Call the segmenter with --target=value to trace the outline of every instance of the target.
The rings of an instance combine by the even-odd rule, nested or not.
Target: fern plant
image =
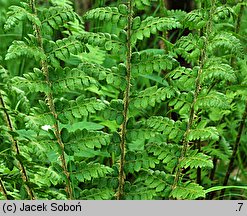
[[[1,53],[0,85],[1,140],[0,199],[147,199],[194,199],[213,198],[215,194],[207,192],[215,185],[220,185],[223,180],[219,172],[226,173],[223,185],[227,184],[240,144],[247,112],[238,114],[245,105],[243,99],[247,95],[244,87],[246,83],[244,65],[246,61],[245,49],[240,26],[245,4],[241,1],[231,8],[233,1],[224,4],[217,0],[196,0],[197,8],[190,12],[166,9],[163,1],[152,0],[148,1],[133,0],[112,2],[107,6],[94,1],[95,6],[86,11],[81,18],[74,12],[71,1],[62,1],[52,0],[40,5],[34,0],[26,0],[19,4],[13,3],[5,14],[1,32],[5,31],[3,35],[21,31]],[[158,6],[153,14],[152,5]],[[229,170],[222,169],[229,163]],[[191,33],[183,34],[187,28]]]

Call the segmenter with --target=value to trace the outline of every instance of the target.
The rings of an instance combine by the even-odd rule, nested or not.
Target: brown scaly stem
[[[204,43],[204,47],[201,51],[199,67],[197,75],[195,82],[195,89],[193,101],[190,108],[189,119],[186,130],[184,134],[183,141],[183,145],[180,158],[179,157],[178,165],[175,171],[175,177],[174,182],[172,186],[172,190],[174,190],[177,186],[182,170],[179,164],[181,163],[181,162],[186,156],[187,151],[189,147],[189,142],[187,138],[190,131],[193,125],[195,114],[195,105],[197,101],[201,88],[201,76],[203,71],[203,67],[206,59],[207,58],[206,53],[206,48],[208,45],[208,36],[211,31],[212,19],[212,15],[214,11],[215,5],[215,0],[213,0],[212,3],[209,20],[207,24],[205,29],[206,35]]]
[[[47,95],[46,95],[49,108],[55,120],[54,126],[55,134],[56,138],[61,150],[60,159],[62,165],[63,171],[66,177],[67,182],[66,183],[66,188],[67,198],[69,199],[73,199],[73,195],[71,182],[70,179],[70,175],[68,171],[66,162],[65,157],[64,149],[64,145],[61,138],[60,131],[58,124],[58,118],[56,112],[52,93],[47,93]],[[41,60],[42,71],[45,76],[47,85],[51,88],[52,84],[50,81],[49,76],[49,72],[47,60],[45,59],[46,60]],[[38,25],[34,24],[34,30],[35,30],[38,43],[40,50],[44,53],[42,36],[40,27]],[[30,0],[30,5],[34,14],[37,16],[37,13],[35,0]]]
[[[125,175],[124,173],[125,153],[126,138],[126,134],[127,130],[126,129],[128,118],[129,100],[130,94],[130,90],[131,82],[130,84],[131,78],[131,60],[132,52],[131,39],[131,35],[132,19],[133,9],[132,0],[128,0],[128,9],[129,11],[128,15],[127,36],[127,55],[126,68],[127,72],[126,77],[127,84],[124,95],[124,108],[123,112],[124,120],[122,125],[121,126],[121,140],[120,144],[121,152],[120,158],[119,177],[119,185],[116,198],[117,200],[121,200],[123,198],[124,192]]]
[[[30,199],[35,200],[35,196],[33,191],[28,185],[29,181],[26,170],[22,162],[17,158],[18,164],[19,169],[21,174],[22,179],[25,185],[26,190],[28,195]],[[12,121],[10,117],[7,112],[6,106],[2,96],[0,92],[0,105],[3,109],[4,116],[5,122],[9,130],[9,131],[14,132],[14,129]],[[10,135],[10,141],[12,144],[12,146],[17,156],[21,155],[20,154],[19,146],[17,140],[16,141],[12,135]],[[6,196],[7,194],[7,192],[5,190],[3,185],[1,183],[1,187],[3,191],[5,191]]]

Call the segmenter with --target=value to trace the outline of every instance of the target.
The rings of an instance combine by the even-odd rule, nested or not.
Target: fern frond
[[[155,50],[144,50],[139,53],[137,52],[133,53],[132,58],[132,72],[134,77],[139,75],[140,74],[150,74],[154,71],[158,72],[158,73],[163,70],[170,70],[176,66],[178,64],[176,60],[172,57],[168,55],[163,54],[165,53],[156,54]]]
[[[217,59],[209,59],[205,64],[203,68],[203,71],[201,79],[202,83],[212,82],[212,80],[218,81],[218,82],[222,80],[223,81],[233,82],[236,81],[236,76],[234,71],[232,67],[228,64],[221,62],[219,62],[219,59],[215,58]]]
[[[120,4],[119,7],[106,7],[96,8],[86,12],[83,18],[87,20],[95,20],[100,19],[98,20],[103,20],[106,22],[116,23],[120,28],[124,28],[127,24],[127,18],[128,10],[126,6],[122,4]]]
[[[151,2],[154,0],[134,0],[134,4],[137,9],[139,10],[143,10],[146,8],[144,7],[151,6]]]
[[[93,179],[97,178],[104,177],[108,174],[109,174],[113,172],[113,169],[109,167],[99,163],[95,163],[91,162],[88,163],[84,161],[80,162],[76,162],[71,169],[71,176],[72,178],[76,178],[78,181],[79,182],[91,181]]]
[[[91,77],[95,78],[95,79],[100,81],[105,80],[108,84],[112,85],[118,89],[124,90],[126,86],[126,81],[125,77],[126,73],[126,68],[124,64],[119,64],[118,67],[113,67],[110,69],[97,64],[93,64],[85,62],[84,62],[78,66],[78,70],[79,69],[85,72],[85,74],[89,75]]]
[[[215,52],[220,49],[225,51],[225,54],[230,54],[228,53],[234,54],[237,56],[242,56],[243,54],[243,49],[240,40],[231,33],[227,32],[217,32],[217,34],[213,35],[215,36],[211,38],[208,49],[210,50],[208,51],[213,51]]]
[[[191,30],[195,29],[199,29],[203,28],[206,24],[208,19],[207,14],[208,13],[205,13],[204,9],[198,9],[190,12],[186,15],[183,21],[183,25]]]
[[[128,192],[127,190],[125,193],[125,199],[128,200],[150,200],[155,199],[156,196],[157,198],[157,194],[155,189],[152,189],[142,185],[132,185],[134,186],[129,186]]]
[[[187,136],[187,140],[189,141],[196,140],[200,140],[202,141],[207,140],[211,139],[209,140],[215,140],[215,141],[219,139],[219,134],[216,128],[214,127],[204,127],[206,128],[201,128],[191,129],[188,134]]]
[[[53,66],[56,67],[60,67],[59,59],[60,60],[65,61],[69,59],[69,57],[73,54],[75,55],[80,53],[83,52],[85,47],[77,40],[72,36],[71,36],[67,38],[63,38],[62,40],[57,40],[56,42],[50,41],[49,44],[46,45],[46,48],[48,52],[48,59]]]
[[[82,147],[82,150],[85,146],[88,148],[94,149],[95,148],[101,148],[101,147],[106,145],[109,144],[110,140],[110,135],[106,133],[99,131],[89,131],[85,129],[83,130],[76,130],[75,132],[71,132],[69,133],[67,129],[62,129],[61,133],[62,139],[65,144],[65,149],[68,145],[68,148],[74,150],[74,152],[80,151]]]
[[[180,165],[181,167],[186,169],[187,168],[189,167],[193,169],[194,168],[199,168],[197,167],[204,168],[213,168],[213,163],[210,156],[206,155],[202,153],[198,153],[198,149],[194,150],[191,149],[187,152],[186,157],[185,157],[181,160]]]
[[[175,49],[176,53],[180,55],[189,63],[196,63],[200,55],[200,49],[204,48],[203,47],[203,38],[201,38],[197,35],[190,34],[186,36],[182,36],[179,40],[178,39],[175,45]]]
[[[47,199],[48,200],[53,199],[53,198],[57,200],[65,200],[67,199],[66,196],[62,190],[59,190],[51,187],[51,188],[47,190],[44,192],[41,187],[41,191],[38,192],[38,199],[43,200]]]
[[[31,130],[18,130],[17,133],[19,134],[18,141],[23,145],[21,146],[23,154],[21,155],[25,155],[29,158],[31,158],[34,163],[40,163],[40,161],[47,161],[48,159],[47,155],[50,154],[54,153],[52,149],[51,149],[54,144],[53,141],[49,140],[50,137],[43,135],[41,130],[37,139],[37,134],[35,131]]]
[[[57,5],[60,6],[64,7],[67,6],[71,6],[73,3],[69,0],[51,0],[52,5],[57,6]]]
[[[53,35],[54,30],[57,30],[66,25],[67,23],[72,22],[76,19],[76,17],[72,7],[67,5],[68,6],[63,5],[65,6],[56,6],[48,8],[44,8],[41,12],[40,14],[40,18],[42,26],[41,25],[42,30],[42,34],[43,34],[45,38],[48,35]]]
[[[222,160],[222,161],[226,161],[229,160],[229,159],[232,154],[232,152],[231,147],[228,141],[222,136],[218,143],[218,146],[216,147],[214,142],[210,143],[207,145],[202,147],[202,151],[206,153],[211,156],[214,156]]]
[[[169,105],[169,106],[173,106],[173,109],[177,111],[181,116],[183,118],[188,118],[189,112],[191,105],[191,104],[193,100],[193,93],[190,91],[185,93],[183,92],[178,95],[178,97],[174,97],[174,99],[170,100]],[[179,82],[180,84],[180,79]]]
[[[10,60],[15,59],[22,56],[26,56],[30,58],[34,58],[37,61],[39,61],[46,58],[45,54],[40,50],[39,46],[38,48],[35,44],[28,44],[23,41],[13,41],[13,42],[9,48],[7,53],[5,57],[5,60]]]
[[[157,86],[153,86],[153,87],[146,88],[145,90],[141,91],[136,95],[134,95],[130,102],[130,106],[133,106],[138,109],[142,108],[145,109],[149,106],[154,107],[156,103],[160,103],[165,100],[171,98],[175,96],[175,91],[173,88],[169,87],[163,87],[157,88]]]
[[[113,34],[105,33],[98,33],[86,32],[77,37],[84,43],[88,43],[88,44],[96,46],[103,47],[105,50],[110,51],[112,50],[113,53],[119,53],[119,51],[123,52],[124,54],[126,47],[121,41],[120,41],[118,36]]]
[[[176,68],[167,74],[167,77],[169,77],[172,84],[172,86],[176,86],[179,90],[186,91],[192,91],[195,87],[195,80],[198,69],[195,66],[193,69],[184,67],[178,67]]]
[[[228,156],[219,149],[214,149],[216,148],[211,145],[208,146],[205,146],[202,148],[203,152],[204,152],[213,157],[215,157],[222,160],[222,161],[226,161],[225,162],[229,160],[229,156]]]
[[[33,14],[26,10],[28,9],[26,9],[28,6],[26,4],[22,3],[24,7],[20,7],[20,6],[13,5],[9,7],[9,11],[7,13],[7,17],[8,17],[5,23],[4,28],[7,31],[9,31],[15,27],[21,21],[25,21],[23,20],[27,19],[37,26],[41,26],[41,23],[39,19]]]
[[[31,72],[23,75],[23,77],[14,77],[11,81],[12,84],[30,92],[42,92],[47,93],[51,92],[51,90],[48,84],[44,80],[44,76],[42,72],[42,71],[37,68],[34,68],[34,72]]]
[[[1,64],[0,66],[0,86],[2,84],[6,84],[6,82],[8,79],[8,72]]]
[[[38,170],[33,174],[32,179],[33,183],[37,184],[40,188],[52,187],[51,186],[51,185],[56,186],[63,183],[64,179],[61,177],[60,173],[56,171],[51,167],[47,168],[43,166],[39,166],[35,165],[33,168],[36,170]],[[45,178],[44,176],[45,173]]]
[[[64,92],[76,90],[81,90],[91,86],[97,86],[98,82],[93,78],[85,74],[84,71],[80,70],[76,68],[71,69],[67,67],[63,69],[59,68],[58,68],[51,74],[50,79],[52,83],[52,89],[56,92],[61,93],[59,92]]]
[[[62,99],[56,101],[55,105],[57,109],[58,117],[58,118],[62,123],[73,122],[75,118],[79,119],[85,116],[87,116],[91,113],[96,113],[96,111],[99,111],[105,109],[106,105],[104,102],[98,99],[94,98],[86,98],[85,100],[84,96],[80,96],[73,100],[69,101],[63,98],[60,98]]]
[[[109,188],[107,189],[112,189],[113,192],[118,186],[118,180],[117,175],[116,177],[114,173],[113,175],[109,175],[104,177],[105,178],[97,178],[92,180],[92,187],[96,187],[100,189]]]
[[[214,22],[218,23],[219,22],[223,22],[221,21],[226,20],[232,17],[235,17],[236,15],[233,9],[234,8],[232,8],[228,6],[224,5],[225,6],[221,6],[217,7],[215,11],[214,10],[213,18]]]
[[[175,10],[171,9],[166,11],[168,17],[176,18],[182,25],[184,18],[185,20],[185,16],[188,14],[183,10],[177,9]]]
[[[108,188],[93,188],[91,189],[87,189],[83,190],[80,194],[79,199],[84,200],[112,200],[112,199],[114,195],[114,191]]]
[[[35,107],[31,108],[30,115],[23,115],[24,121],[27,128],[28,129],[32,129],[36,131],[40,131],[41,127],[44,125],[49,125],[53,126],[55,124],[55,120],[48,108],[42,101],[39,101],[40,105],[40,107]]]
[[[179,199],[185,199],[194,200],[201,197],[202,198],[206,197],[204,196],[206,195],[204,190],[203,187],[195,183],[188,181],[184,183],[182,183],[182,182],[178,184],[176,188],[171,192],[171,196],[174,198]]]
[[[144,184],[149,188],[154,189],[158,196],[163,197],[168,197],[170,192],[171,192],[171,176],[164,172],[165,171],[154,170],[156,171],[150,170],[147,174],[142,177],[146,178],[142,180],[144,180]]]
[[[160,116],[153,116],[146,120],[140,121],[134,124],[136,125],[131,127],[131,123],[129,122],[128,126],[127,137],[126,137],[128,141],[147,139],[149,139],[158,135],[159,134],[163,134],[167,141],[167,139],[179,141],[182,138],[184,131],[181,127],[181,122],[179,121],[175,122],[172,120],[168,118]]]
[[[158,143],[152,142],[147,145],[147,152],[153,155],[160,161],[164,164],[164,168],[169,171],[172,172],[174,168],[175,167],[177,166],[179,157],[181,153],[181,146],[179,145],[174,144]]]
[[[122,124],[124,119],[123,112],[124,108],[123,103],[123,101],[119,99],[118,100],[114,99],[110,101],[110,103],[106,110],[104,110],[103,114],[104,118],[110,120],[110,121],[115,120],[118,125],[120,125]]]
[[[149,16],[144,20],[140,22],[140,26],[137,25],[135,28],[137,28],[137,29],[133,31],[131,41],[132,39],[132,43],[136,43],[137,40],[143,40],[145,37],[148,38],[152,35],[150,34],[155,34],[159,31],[165,31],[170,30],[176,28],[181,28],[181,24],[174,18],[163,17],[161,18]]]
[[[3,111],[6,111],[7,111],[9,116],[12,116],[20,121],[22,121],[22,114],[26,114],[29,113],[30,109],[30,102],[25,93],[23,90],[15,86],[12,86],[4,85],[0,92],[1,98],[4,102],[5,108],[5,110],[2,107]]]
[[[143,152],[134,152],[128,151],[126,154],[126,160],[124,170],[125,168],[126,173],[131,173],[138,172],[141,170],[147,170],[150,168],[155,168],[155,165],[159,163],[159,160],[155,158],[149,156]]]
[[[202,91],[200,95],[199,93],[198,99],[195,104],[195,108],[198,109],[198,108],[202,109],[219,108],[224,109],[228,109],[230,106],[226,96],[222,93],[216,91],[212,91],[208,94],[206,96],[204,91]]]

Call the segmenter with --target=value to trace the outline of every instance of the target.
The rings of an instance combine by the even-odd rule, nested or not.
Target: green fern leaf
[[[214,156],[220,159],[222,159],[222,161],[227,161],[231,157],[232,153],[231,147],[228,141],[223,137],[221,137],[221,138],[217,143],[217,148],[214,142],[210,143],[207,145],[202,147],[202,151],[206,153],[211,156]]]
[[[168,186],[166,181],[167,175],[166,173],[162,171],[157,170],[155,171],[149,171],[149,173],[146,177],[145,175],[145,182],[144,182],[148,188],[156,189],[155,190],[156,192],[160,194],[164,193],[164,192],[166,188],[166,191]]]
[[[174,198],[179,199],[188,199],[192,200],[202,197],[200,198],[204,198],[205,196],[205,191],[204,191],[202,186],[198,185],[198,184],[187,181],[188,182],[182,183],[181,183],[171,192],[171,196]]]
[[[132,43],[136,43],[137,40],[143,40],[144,37],[148,38],[152,35],[150,34],[155,34],[159,31],[163,31],[170,30],[176,28],[180,28],[181,26],[181,24],[174,18],[163,17],[161,18],[149,16],[144,20],[141,23],[138,29],[134,31],[133,30],[132,38],[131,36]]]
[[[219,134],[216,128],[214,127],[204,127],[206,128],[201,128],[191,129],[188,134],[187,136],[187,140],[191,141],[192,140],[201,140],[201,141],[210,139],[211,140],[218,140],[219,138]]]
[[[130,101],[131,106],[133,106],[138,109],[145,109],[150,106],[153,107],[157,104],[155,103],[160,103],[165,100],[171,98],[175,95],[175,92],[173,88],[169,87],[165,87],[157,88],[157,86],[153,86],[153,87],[146,88],[145,90],[139,92],[136,96],[132,98],[131,103]],[[134,109],[133,107],[132,109]]]
[[[163,53],[156,54],[156,50],[145,50],[138,53],[133,53],[132,58],[132,72],[134,77],[139,75],[142,74],[151,74],[153,71],[160,72],[163,70],[170,70],[174,68],[177,64],[176,60],[170,56]]]
[[[214,59],[209,59],[207,63],[206,62],[203,68],[202,78],[201,76],[202,83],[212,82],[212,80],[219,81],[223,80],[224,81],[232,82],[236,81],[236,76],[234,71],[232,67],[229,65],[225,63],[220,63],[218,58]]]
[[[127,24],[127,20],[126,11],[122,5],[120,5],[119,8],[115,7],[108,7],[96,8],[86,12],[84,16],[83,15],[84,19],[88,20],[92,19],[95,20],[100,19],[98,20],[103,20],[106,22],[110,22],[115,23],[121,28],[125,27]]]
[[[129,124],[128,125],[127,127],[129,128],[127,132],[127,140],[132,141],[130,140],[145,139],[149,139],[161,133],[168,139],[175,139],[179,140],[182,138],[184,131],[180,129],[181,126],[179,121],[175,122],[172,120],[168,118],[160,116],[153,116],[146,120],[141,121],[136,123],[134,128],[130,128]]]
[[[124,105],[123,107],[123,101],[119,99],[118,100],[112,99],[107,109],[105,110],[104,111],[103,115],[105,119],[107,119],[111,121],[116,120],[116,122],[119,126],[120,125],[122,124],[124,119],[123,114]]]
[[[99,189],[97,188],[94,188],[90,189],[86,189],[81,192],[79,197],[77,198],[84,200],[110,200],[112,199],[114,195],[114,191],[108,188],[103,188]]]
[[[14,77],[11,82],[16,86],[25,90],[27,90],[31,92],[42,92],[47,93],[51,92],[51,90],[48,84],[43,80],[45,80],[42,71],[36,68],[34,68],[34,72],[25,74],[24,73],[23,77]]]
[[[165,170],[172,172],[173,168],[177,166],[179,157],[181,153],[181,146],[173,144],[159,143],[152,142],[147,145],[147,152],[152,154],[153,155],[160,161],[165,165]]]
[[[43,172],[43,174],[46,173],[47,179],[49,179],[51,183],[51,184],[57,186],[55,185],[61,184],[63,183],[63,179],[61,178],[60,173],[56,172],[52,167],[48,167],[50,168],[47,168],[45,172]]]
[[[76,17],[72,7],[67,5],[68,6],[63,5],[65,6],[57,6],[43,9],[41,13],[40,18],[42,25],[42,33],[45,35],[43,36],[52,35],[54,30],[57,30],[62,27],[66,25],[67,23],[72,22],[76,19]]]
[[[55,104],[57,108],[58,118],[62,123],[73,122],[75,117],[79,119],[83,117],[83,116],[87,116],[91,113],[96,113],[96,111],[99,111],[105,109],[106,105],[103,101],[100,100],[95,98],[85,99],[84,96],[80,96],[73,100],[69,101],[63,98],[60,98],[62,99],[56,101],[56,104]]]
[[[168,17],[172,17],[175,18],[182,24],[187,14],[184,10],[177,9],[175,10],[171,9],[166,11]]]
[[[179,90],[186,91],[192,91],[194,88],[195,90],[195,78],[198,70],[195,66],[193,69],[182,67],[177,67],[177,68],[167,74],[167,75],[171,80],[172,86],[176,86]]]
[[[126,155],[126,159],[125,166],[124,168],[127,173],[131,173],[138,172],[142,169],[143,170],[147,170],[150,168],[154,168],[156,164],[160,163],[159,162],[158,159],[157,159],[150,157],[149,157],[145,154],[141,152],[136,153],[134,152],[128,151]]]
[[[208,109],[213,108],[228,109],[229,107],[229,103],[226,96],[222,93],[214,91],[212,91],[208,94],[206,96],[204,91],[202,91],[200,95],[199,94],[198,99],[195,104],[195,108],[198,109]]]
[[[116,35],[112,35],[108,33],[99,33],[85,32],[78,37],[78,39],[85,43],[96,46],[102,47],[106,50],[109,51],[113,50],[111,51],[116,54],[117,52],[118,54],[120,50],[124,54],[126,50],[126,46],[120,41],[118,36]]]
[[[189,63],[196,63],[196,62],[200,55],[201,54],[200,49],[204,48],[203,47],[204,41],[203,43],[203,38],[201,38],[197,35],[194,35],[190,33],[189,35],[181,37],[176,43],[175,45],[175,49],[176,53],[180,55]]]
[[[78,66],[78,69],[83,71],[83,72],[89,76],[94,78],[97,80],[101,81],[105,80],[107,83],[112,85],[116,88],[119,89],[124,90],[126,86],[126,81],[125,77],[126,73],[126,68],[124,64],[119,64],[118,67],[113,67],[110,69],[97,64],[87,63],[89,62],[84,62]]]
[[[71,133],[68,132],[67,129],[62,129],[61,134],[63,142],[66,143],[65,148],[67,147],[67,146],[72,148],[75,151],[73,152],[80,151],[80,149],[86,146],[88,148],[94,149],[95,148],[100,148],[105,145],[109,144],[110,140],[110,135],[103,132],[97,131],[87,131],[86,129],[82,130],[76,130],[75,132]]]
[[[53,72],[55,73],[51,73],[50,80],[52,83],[52,88],[54,91],[59,93],[62,92],[77,90],[81,90],[87,88],[91,86],[96,86],[98,85],[97,81],[93,78],[85,74],[84,71],[80,70],[76,68],[71,69],[66,67],[65,69],[58,68]]]
[[[188,118],[190,108],[193,101],[193,94],[190,90],[189,92],[183,93],[182,93],[176,97],[174,99],[170,100],[169,104],[170,106],[174,106],[173,109],[177,111],[181,116],[183,118]]]
[[[72,171],[71,176],[75,178],[80,182],[90,181],[95,178],[99,178],[104,177],[108,174],[109,174],[113,172],[113,169],[107,166],[97,163],[93,163],[91,162],[87,163],[84,161],[82,162],[76,162],[74,166],[71,171]]]
[[[198,9],[190,12],[186,15],[183,21],[183,25],[191,30],[195,29],[199,29],[203,28],[206,24],[208,19],[206,14],[204,10],[202,9]]]
[[[215,11],[214,10],[213,18],[214,22],[218,23],[218,22],[229,19],[232,17],[235,17],[236,15],[233,9],[233,8],[223,5],[225,6],[221,6],[217,7]]]
[[[1,64],[0,67],[0,86],[2,82],[2,84],[6,83],[6,82],[8,79],[8,72]]]
[[[210,156],[206,155],[202,153],[198,153],[198,150],[189,150],[187,153],[185,158],[181,161],[180,166],[185,169],[189,167],[193,169],[194,168],[199,168],[197,167],[204,168],[213,168],[213,163]]]
[[[63,7],[72,5],[73,3],[69,0],[51,0],[51,3],[56,6],[58,5],[59,6],[63,6]]]
[[[60,64],[58,60],[60,60],[65,61],[69,59],[72,54],[74,54],[75,55],[80,53],[83,52],[84,48],[81,43],[72,36],[71,37],[65,38],[61,39],[63,40],[58,40],[55,42],[51,42],[45,46],[50,50],[52,49],[53,50],[48,53],[48,59],[54,67],[60,67]]]
[[[137,9],[142,10],[144,10],[146,6],[151,6],[151,0],[135,0],[134,3],[137,8]]]
[[[137,185],[133,185],[132,187],[131,185],[129,191],[125,193],[125,199],[128,200],[150,200],[154,199],[157,195],[155,189],[153,189],[143,186]]]
[[[37,61],[39,61],[46,58],[45,54],[35,45],[29,45],[27,44],[23,41],[13,41],[12,45],[9,48],[7,53],[5,57],[5,60],[10,60],[15,59],[22,56],[26,56],[30,58],[34,58]]]
[[[215,51],[215,52],[220,49],[221,49],[225,50],[225,54],[228,54],[229,52],[238,56],[243,56],[243,48],[241,44],[240,40],[231,33],[227,32],[217,32],[211,39],[209,45],[209,51]]]
[[[29,12],[24,8],[19,6],[18,6],[13,5],[9,7],[9,11],[7,13],[8,18],[7,19],[5,23],[4,28],[7,32],[8,31],[14,28],[20,21],[25,21],[23,20],[27,19],[37,26],[41,26],[41,23],[39,19],[34,15]],[[23,4],[25,8],[25,5],[27,8],[27,5]]]

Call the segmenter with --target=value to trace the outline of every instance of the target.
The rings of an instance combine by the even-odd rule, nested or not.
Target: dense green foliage
[[[245,199],[247,194],[246,190],[247,174],[247,135],[246,131],[247,101],[247,64],[246,49],[247,20],[246,1],[228,0],[224,3],[218,0],[195,0],[195,9],[190,12],[179,10],[168,10],[162,0],[135,0],[108,2],[108,6],[93,0],[91,7],[81,17],[75,12],[72,1],[66,0],[37,1],[31,0],[15,1],[11,0],[0,0],[0,163],[0,199],[143,199]],[[237,186],[229,189],[217,186]],[[216,195],[215,190],[221,189],[220,193]]]

